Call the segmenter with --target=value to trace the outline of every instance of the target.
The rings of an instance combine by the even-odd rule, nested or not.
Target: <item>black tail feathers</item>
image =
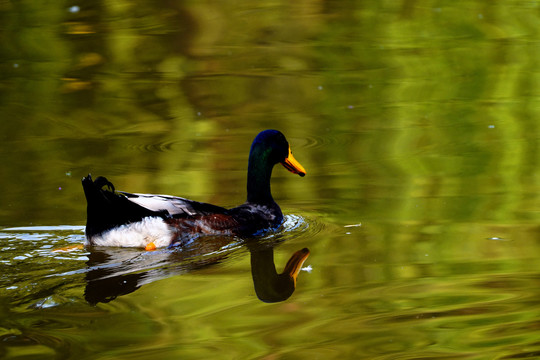
[[[87,202],[87,213],[86,236],[90,237],[119,226],[139,221],[145,217],[154,216],[164,217],[163,213],[153,211],[132,202],[124,195],[116,192],[113,184],[104,177],[99,177],[93,180],[90,174],[82,179],[82,184]]]
[[[107,186],[108,187],[110,191],[114,193],[115,191],[114,185],[104,177],[100,176],[94,181],[94,186],[101,189],[103,186]],[[88,177],[92,176],[89,173]]]

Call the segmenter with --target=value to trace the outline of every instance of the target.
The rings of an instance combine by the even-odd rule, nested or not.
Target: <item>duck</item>
[[[85,231],[85,246],[104,246],[144,248],[149,251],[156,249],[187,246],[202,236],[235,236],[243,238],[259,236],[276,229],[282,224],[284,217],[279,205],[275,202],[271,193],[270,182],[273,166],[279,163],[292,173],[303,177],[307,174],[303,166],[294,158],[288,141],[280,131],[269,129],[259,133],[253,141],[249,153],[247,175],[247,198],[243,204],[229,209],[215,205],[170,195],[143,194],[118,191],[107,178],[100,176],[93,180],[90,174],[82,179],[82,185],[87,203],[87,219]]]

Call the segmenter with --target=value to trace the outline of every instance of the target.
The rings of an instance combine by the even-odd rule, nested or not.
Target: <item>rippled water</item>
[[[147,342],[143,342],[129,352],[152,351],[152,342],[157,340],[156,346],[171,347],[171,343],[160,344],[171,329],[165,322],[158,328],[162,311],[176,301],[186,301],[190,306],[179,312],[188,318],[216,311],[223,312],[238,298],[242,303],[254,301],[255,289],[245,287],[251,280],[251,275],[243,270],[245,257],[251,257],[251,266],[261,266],[261,254],[269,255],[272,261],[275,246],[295,238],[309,238],[320,231],[320,227],[296,215],[286,215],[282,228],[255,241],[245,241],[231,237],[208,237],[202,246],[194,246],[190,249],[169,249],[147,252],[136,249],[101,248],[84,249],[81,245],[84,240],[84,226],[43,226],[4,228],[0,233],[2,248],[1,264],[3,275],[0,285],[2,292],[3,318],[1,339],[3,355],[9,357],[26,355],[95,358],[104,340],[119,345],[130,344],[140,337],[149,337]],[[163,290],[150,291],[151,296],[140,304],[122,301],[119,297],[134,293],[144,286],[149,288],[154,281],[165,286],[164,280],[184,275],[187,283],[166,285],[176,295],[162,303]],[[230,285],[240,289],[225,308],[216,299],[212,288],[217,287],[219,293],[227,279],[234,279]],[[166,305],[155,316],[150,313],[133,316],[133,310],[143,304],[150,307]],[[279,300],[260,299],[267,302],[282,301],[288,299],[289,294]],[[134,330],[129,324],[133,321],[140,321]],[[306,266],[303,270],[310,273],[312,267]],[[99,323],[107,328],[99,331]],[[204,300],[198,298],[202,289]],[[83,345],[95,341],[100,344]]]
[[[540,83],[537,61],[540,56],[539,1],[433,3],[429,2],[335,1],[327,2],[148,2],[82,3],[0,2],[0,349],[0,358],[13,359],[403,359],[506,359],[539,358],[540,207],[539,154]],[[308,170],[303,179],[277,166],[272,177],[272,194],[287,216],[281,231],[252,240],[214,236],[185,249],[144,252],[136,249],[84,248],[85,200],[79,179],[88,174],[106,176],[120,191],[169,194],[229,207],[244,202],[247,156],[253,137],[264,128],[277,128],[287,136],[296,159]],[[283,290],[274,278],[297,251],[308,255],[293,292]]]
[[[0,232],[2,244],[2,350],[5,357],[16,356],[102,358],[101,353],[143,358],[150,355],[204,357],[219,351],[232,356],[258,357],[270,353],[298,357],[334,357],[344,353],[363,358],[459,358],[516,358],[536,356],[536,326],[540,309],[537,301],[540,278],[536,262],[523,250],[517,229],[509,239],[479,239],[471,248],[461,249],[461,259],[448,259],[440,248],[421,241],[411,244],[411,249],[399,252],[381,243],[383,238],[374,224],[323,225],[316,220],[288,214],[283,230],[259,240],[256,247],[275,246],[277,269],[282,267],[291,250],[304,245],[316,246],[299,277],[297,290],[291,301],[268,305],[256,299],[249,271],[249,255],[244,243],[230,239],[217,241],[213,251],[179,253],[171,250],[144,253],[137,250],[101,248],[89,251],[77,246],[83,241],[83,228],[76,226],[52,226],[7,228]],[[365,250],[361,254],[333,250],[347,243],[349,238],[362,242]],[[418,232],[393,229],[401,236],[418,236]]]

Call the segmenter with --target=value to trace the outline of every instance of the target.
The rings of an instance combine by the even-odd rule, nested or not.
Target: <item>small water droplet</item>
[[[78,13],[80,11],[80,7],[76,5],[69,7],[68,10],[70,13]]]
[[[323,86],[318,86],[318,90],[323,90]]]
[[[488,125],[488,128],[495,128],[495,125]]]
[[[508,240],[503,238],[494,236],[495,237],[489,237],[488,240],[501,241],[508,241]]]

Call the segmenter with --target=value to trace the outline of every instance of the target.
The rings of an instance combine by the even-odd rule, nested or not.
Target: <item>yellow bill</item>
[[[289,147],[289,152],[287,158],[282,162],[281,163],[287,170],[295,174],[299,174],[302,177],[306,175],[306,172],[302,165],[294,158],[291,151],[290,146]]]

